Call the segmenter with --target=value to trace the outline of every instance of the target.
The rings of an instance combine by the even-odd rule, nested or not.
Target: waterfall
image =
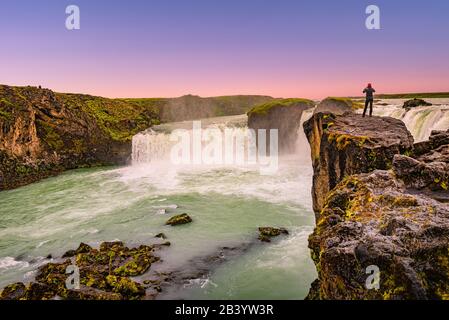
[[[449,105],[445,104],[429,106],[418,107],[408,110],[397,104],[375,105],[374,114],[378,116],[387,116],[399,119],[403,121],[413,136],[416,142],[427,140],[432,130],[447,130],[449,127]],[[133,137],[132,146],[132,163],[136,165],[170,161],[171,150],[177,141],[170,138],[172,132],[177,129],[183,129],[192,132],[192,121],[184,121],[182,122],[169,123],[154,127],[138,134]],[[223,136],[227,129],[233,129],[234,134],[238,136],[248,136],[247,119],[246,115],[211,118],[201,120],[202,129],[209,128],[219,129]],[[309,145],[305,136],[303,129],[303,123],[309,119],[313,114],[314,109],[310,109],[303,112],[298,130],[296,146],[296,154],[306,161],[310,155]],[[238,151],[236,146],[231,149],[227,148],[223,144],[223,157],[227,159],[232,158],[236,158]],[[247,141],[243,149],[239,151],[245,153],[250,146]],[[203,131],[203,138],[211,134]],[[207,142],[203,141],[201,147],[205,146]],[[190,151],[192,156],[193,150]]]
[[[388,116],[402,120],[413,136],[416,142],[427,140],[432,130],[447,130],[449,127],[449,105],[438,105],[417,107],[407,110],[398,105],[391,104],[384,106],[375,106],[374,115],[381,116]]]
[[[168,123],[151,128],[134,136],[132,142],[132,161],[133,165],[153,163],[156,162],[166,162],[171,160],[171,153],[175,145],[179,143],[177,137],[171,134],[176,130],[186,132],[189,138],[187,140],[190,144],[190,155],[193,159],[194,145],[193,139],[194,135],[194,121],[183,121],[179,122]],[[232,129],[233,138],[235,143],[236,136],[247,136],[247,115],[234,116],[211,118],[200,120],[202,141],[200,147],[205,148],[210,140],[214,138],[213,135],[218,132],[224,137],[227,130]],[[235,157],[237,152],[236,147],[231,150],[225,148],[225,142],[223,138],[222,144],[223,158]]]
[[[160,161],[169,160],[170,151],[172,147],[173,143],[170,139],[170,134],[163,132],[157,132],[151,129],[146,130],[146,131],[139,133],[133,137],[132,142],[132,163],[137,164],[148,163]]]
[[[179,141],[170,136],[176,130],[185,130],[188,134],[191,145],[193,145],[193,121],[184,121],[180,122],[168,123],[158,126],[153,127],[134,136],[132,142],[132,165],[139,165],[153,163],[161,163],[170,161],[173,148]],[[245,164],[249,157],[248,152],[253,146],[249,137],[249,131],[247,125],[247,115],[238,115],[240,116],[222,117],[205,119],[201,120],[202,137],[206,140],[201,143],[201,147],[204,149],[208,143],[208,138],[212,139],[213,132],[204,129],[211,129],[219,130],[223,137],[222,144],[222,153],[223,159],[236,159],[240,156],[245,158]],[[303,112],[298,129],[295,154],[305,161],[308,161],[310,157],[310,148],[303,129],[303,123],[313,115],[313,108]],[[226,135],[229,129],[233,145],[232,147],[228,147]],[[243,136],[245,141],[241,147],[241,143]],[[190,154],[193,158],[193,151],[191,147]],[[232,164],[227,162],[225,164]]]

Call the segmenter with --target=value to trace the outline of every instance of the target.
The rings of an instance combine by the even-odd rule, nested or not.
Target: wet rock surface
[[[287,230],[284,228],[264,227],[259,227],[259,235],[258,239],[263,242],[271,242],[271,238],[276,237],[282,235],[282,234],[287,235],[289,234]]]
[[[317,208],[317,225],[308,242],[319,276],[311,287],[308,299],[449,299],[449,205],[444,199],[448,192],[446,188],[447,174],[447,132],[433,132],[429,141],[413,145],[410,135],[401,123],[384,118],[373,117],[372,130],[365,130],[364,123],[350,115],[345,115],[343,120],[337,116],[328,116],[337,126],[332,130],[323,115],[318,114],[304,127],[311,143],[318,143],[318,147],[312,145],[312,156],[321,157],[314,160],[314,173],[329,173],[330,160],[337,161],[340,171],[338,175],[325,176],[321,184],[314,184],[314,191],[320,199]],[[346,136],[349,130],[366,133],[366,141],[358,144],[360,134]],[[376,160],[371,161],[364,156],[367,150],[374,152]],[[352,152],[340,153],[352,144]],[[336,185],[330,189],[328,181],[333,181]],[[342,155],[345,161],[341,165]],[[357,124],[362,128],[354,128]],[[328,138],[334,133],[334,138]]]
[[[185,213],[179,215],[177,215],[170,218],[166,223],[166,225],[170,225],[173,226],[185,224],[189,223],[193,221],[191,217]]]
[[[147,298],[146,289],[143,285],[132,278],[146,273],[154,263],[158,262],[160,258],[154,254],[161,246],[155,245],[143,245],[133,248],[128,248],[121,242],[103,242],[98,250],[82,243],[77,250],[68,251],[64,256],[68,258],[59,262],[51,262],[40,267],[34,281],[27,285],[20,283],[11,284],[3,289],[0,298],[6,300],[39,300],[56,299],[119,300],[133,300]],[[74,265],[79,269],[79,289],[66,284],[71,282],[70,276],[74,271]]]

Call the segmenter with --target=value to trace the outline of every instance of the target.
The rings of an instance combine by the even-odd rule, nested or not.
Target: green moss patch
[[[288,99],[277,99],[261,105],[259,105],[253,108],[248,112],[248,116],[255,114],[266,114],[271,110],[274,108],[283,107],[290,107],[295,106],[298,104],[306,104],[311,106],[309,107],[312,107],[316,104],[311,100],[299,98],[290,98]]]

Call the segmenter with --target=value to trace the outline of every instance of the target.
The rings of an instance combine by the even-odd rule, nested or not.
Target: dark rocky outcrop
[[[435,132],[428,142],[411,145],[412,140],[401,122],[390,118],[370,118],[372,129],[367,128],[361,116],[347,115],[340,117],[317,114],[304,126],[313,147],[314,173],[329,172],[330,162],[344,157],[344,175],[334,175],[335,187],[328,189],[327,178],[322,180],[323,185],[314,185],[314,191],[319,201],[316,227],[309,239],[309,244],[319,277],[312,285],[308,299],[447,299],[449,295],[449,206],[442,195],[448,194],[445,184],[447,180],[447,157],[446,132]],[[349,144],[341,142],[347,140],[347,132],[362,130],[368,139],[362,144],[358,143],[360,135],[351,135]],[[370,147],[379,161],[364,158],[366,141],[370,141]],[[342,150],[352,144],[357,145],[353,147],[353,152],[341,154]],[[331,139],[341,143],[327,143],[331,133],[335,136]],[[332,126],[325,120],[334,117]],[[375,272],[379,281],[377,287]]]
[[[269,129],[278,129],[278,149],[280,153],[289,153],[294,151],[297,138],[297,132],[299,128],[301,118],[303,111],[314,107],[315,103],[313,101],[305,99],[285,99],[281,100],[276,100],[255,107],[248,112],[248,127],[255,130],[257,135],[257,130],[262,129],[266,129],[267,154],[269,153],[270,147],[270,136]]]
[[[355,110],[363,107],[363,105],[357,102],[355,102],[348,98],[328,97],[319,103],[313,113],[332,113],[336,115],[341,115],[347,112],[351,112]]]
[[[403,108],[408,109],[421,106],[432,106],[432,103],[426,102],[426,101],[422,99],[414,98],[415,99],[408,100],[404,102],[403,107]]]
[[[358,173],[369,172],[375,169],[387,169],[391,168],[394,155],[404,153],[413,147],[413,138],[402,121],[393,118],[383,117],[376,117],[364,118],[359,114],[348,113],[342,116],[326,113],[317,113],[304,124],[304,129],[311,147],[314,174],[312,191],[314,210],[317,214],[323,209],[326,196],[345,176]]]
[[[131,139],[134,134],[145,129],[158,122],[157,108],[151,107],[144,107],[123,101],[90,96],[86,95],[64,94],[56,93],[50,90],[31,87],[12,87],[0,85],[0,190],[12,188],[27,184],[68,169],[101,165],[125,164],[131,155]]]
[[[286,235],[290,234],[288,232],[285,228],[264,227],[259,227],[259,235],[258,239],[263,242],[271,242],[271,238],[274,237],[276,237],[282,234]]]
[[[170,218],[166,223],[166,225],[176,226],[177,225],[185,224],[189,223],[193,221],[191,217],[185,213],[179,215],[177,215]]]
[[[152,289],[151,285],[146,287],[141,283],[129,278],[145,274],[150,268],[152,264],[160,260],[154,253],[162,245],[144,245],[134,248],[129,248],[119,241],[102,243],[99,249],[95,249],[85,244],[81,244],[79,248],[68,252],[64,256],[74,256],[59,262],[46,264],[39,268],[34,282],[27,285],[20,283],[11,284],[4,288],[0,295],[0,300],[45,300],[58,298],[72,300],[131,300],[148,298],[146,289]],[[68,267],[74,265],[79,268],[80,284],[80,289],[72,289],[67,287],[66,282],[71,273],[67,273]]]

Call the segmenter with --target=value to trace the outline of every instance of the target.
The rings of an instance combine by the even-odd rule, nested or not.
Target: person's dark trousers
[[[373,99],[368,99],[365,101],[365,105],[363,113],[363,116],[364,118],[367,110],[368,104],[370,108],[369,116],[371,117],[372,116],[373,108]]]

